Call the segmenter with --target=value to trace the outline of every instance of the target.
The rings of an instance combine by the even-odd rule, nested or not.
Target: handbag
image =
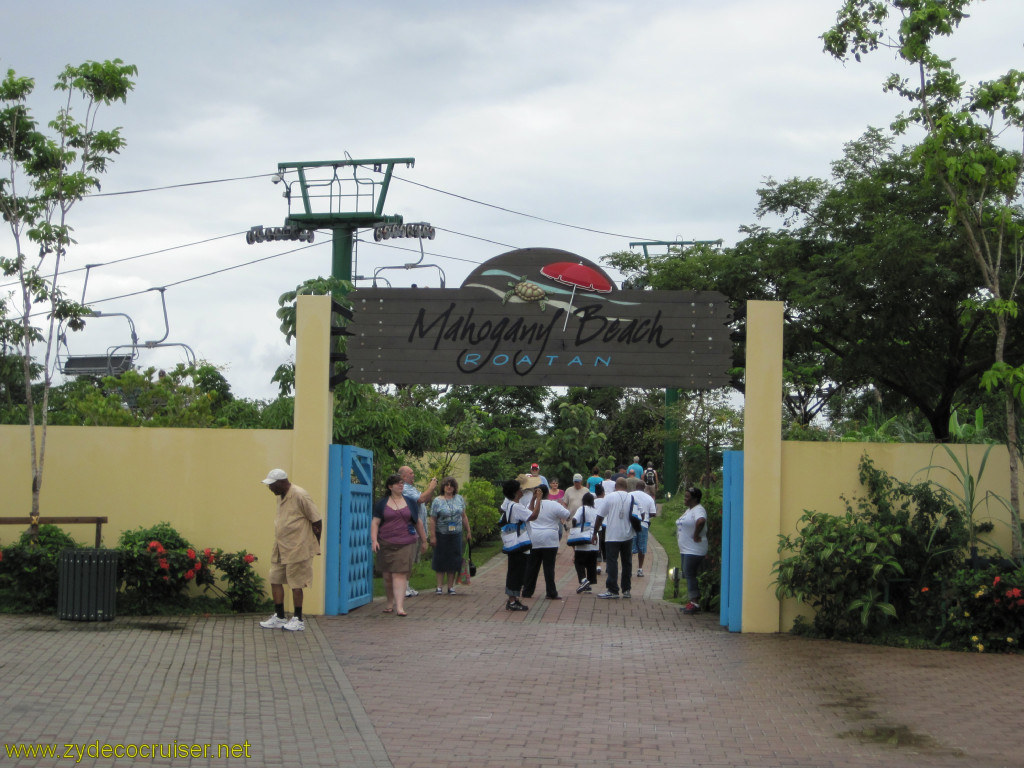
[[[508,522],[509,518],[507,510],[502,506],[502,517],[499,522],[500,526],[503,553],[509,554],[527,549],[532,546],[529,532],[525,524],[521,522],[515,523]]]
[[[635,503],[635,499],[631,497],[629,511],[629,520],[633,530],[636,533],[640,532],[642,528],[642,522],[640,517],[632,512]]]
[[[462,585],[469,585],[471,582],[471,578],[476,575],[476,567],[473,565],[471,557],[471,546],[467,543],[467,547],[468,553],[466,557],[463,556],[459,580]]]
[[[580,520],[578,524],[575,518],[573,518],[573,524],[569,531],[566,543],[570,546],[588,545],[592,543],[593,527],[593,523],[586,520],[585,508],[581,507],[580,511]]]

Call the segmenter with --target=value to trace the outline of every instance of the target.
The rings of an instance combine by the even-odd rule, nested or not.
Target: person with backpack
[[[647,466],[642,475],[643,482],[653,499],[657,497],[658,474],[653,466],[653,462],[648,462]]]

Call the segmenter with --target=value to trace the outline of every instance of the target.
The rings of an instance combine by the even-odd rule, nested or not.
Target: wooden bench
[[[20,517],[0,517],[0,525],[10,524],[15,525],[27,525],[35,528],[35,532],[38,533],[38,526],[44,524],[62,525],[73,524],[92,524],[96,525],[95,544],[96,549],[101,547],[101,539],[102,525],[108,522],[108,518],[104,516],[100,517],[94,516],[42,516],[36,517],[22,516]]]

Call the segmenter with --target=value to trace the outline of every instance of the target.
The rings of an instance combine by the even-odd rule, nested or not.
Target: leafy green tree
[[[994,363],[983,384],[1004,390],[1006,437],[1010,474],[1013,557],[1022,557],[1022,536],[1019,493],[1018,408],[1024,400],[1024,365],[1007,359],[1008,336],[1019,309],[1017,298],[1024,271],[1024,74],[1013,68],[994,78],[969,87],[954,66],[954,59],[939,56],[936,43],[953,34],[965,19],[974,0],[844,0],[834,26],[823,34],[826,51],[839,60],[859,59],[880,47],[891,51],[908,70],[894,73],[885,81],[884,88],[906,100],[910,108],[892,124],[898,133],[917,128],[925,133],[914,157],[944,192],[946,221],[958,228],[975,263],[983,289],[980,304],[995,316]]]
[[[548,478],[558,477],[563,488],[568,487],[574,473],[587,474],[588,469],[596,464],[602,466],[610,465],[614,458],[607,452],[607,438],[601,430],[600,420],[589,406],[562,402],[558,408],[558,414],[541,451],[541,463],[544,469],[543,474]]]
[[[598,418],[601,431],[606,435],[608,460],[600,465],[602,469],[623,463],[630,464],[634,455],[640,456],[643,464],[653,460],[659,467],[663,449],[665,412],[663,390],[651,389],[612,387],[593,388],[589,387],[570,387],[563,397],[552,399],[550,407],[555,412],[565,402],[590,406]],[[592,468],[592,463],[584,469]]]
[[[423,388],[394,392],[344,379],[334,390],[332,439],[336,443],[352,444],[374,451],[375,462],[397,466],[405,461],[406,456],[419,456],[440,446],[445,431],[435,410],[418,406],[417,398],[427,396]],[[347,294],[353,289],[351,283],[334,277],[320,277],[307,280],[279,297],[277,315],[281,322],[281,330],[289,343],[296,334],[296,302],[299,295],[329,295],[341,304],[348,306]],[[274,378],[280,386],[281,397],[266,407],[265,420],[275,425],[290,427],[294,420],[294,403],[290,396],[294,386],[294,364],[279,366]],[[338,351],[343,351],[343,337]]]
[[[69,66],[58,76],[55,88],[67,97],[46,131],[41,129],[27,105],[36,83],[9,70],[0,84],[0,159],[6,168],[0,180],[0,211],[12,234],[14,253],[0,258],[0,269],[6,277],[16,277],[19,285],[15,323],[5,323],[4,331],[21,354],[30,443],[30,464],[32,479],[31,514],[37,517],[45,463],[47,403],[51,383],[50,362],[57,324],[65,321],[71,330],[81,329],[87,309],[65,297],[59,282],[68,248],[73,242],[69,216],[75,204],[99,186],[99,176],[124,145],[119,129],[103,130],[97,127],[99,112],[116,101],[126,101],[138,68],[116,60]],[[37,434],[33,362],[38,344],[41,348],[42,401]],[[44,328],[36,327],[34,317],[40,312],[46,317]]]
[[[260,404],[235,400],[226,381],[217,369],[209,363],[203,362],[193,366],[180,365],[168,372],[152,368],[142,371],[130,370],[118,375],[99,379],[84,377],[53,388],[49,415],[51,423],[65,425],[98,426],[207,427],[261,427]]]
[[[942,214],[946,201],[941,186],[923,171],[913,149],[893,150],[894,137],[873,128],[846,146],[843,158],[833,163],[831,179],[769,180],[759,192],[758,217],[782,220],[779,229],[758,224],[744,228],[747,236],[731,250],[700,248],[659,260],[627,262],[637,276],[658,288],[720,289],[731,298],[742,345],[747,300],[780,300],[786,302],[784,375],[786,384],[785,408],[796,423],[806,425],[822,411],[838,419],[850,395],[872,387],[889,411],[908,406],[921,411],[939,440],[947,439],[949,418],[989,365],[995,330],[991,316],[978,310],[974,299],[981,287],[965,237]],[[1016,356],[1023,354],[1019,340],[1011,348]],[[736,360],[744,359],[741,345]]]
[[[692,392],[673,406],[675,418],[671,421],[678,426],[678,433],[674,436],[680,445],[683,456],[682,469],[683,483],[695,482],[705,487],[710,486],[721,468],[723,450],[742,447],[742,416],[729,402],[727,389]]]

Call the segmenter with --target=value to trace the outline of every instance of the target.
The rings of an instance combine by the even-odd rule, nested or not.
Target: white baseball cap
[[[284,470],[275,468],[270,471],[267,476],[262,482],[267,485],[273,484],[275,482],[281,480],[287,480],[288,478],[287,474]]]

